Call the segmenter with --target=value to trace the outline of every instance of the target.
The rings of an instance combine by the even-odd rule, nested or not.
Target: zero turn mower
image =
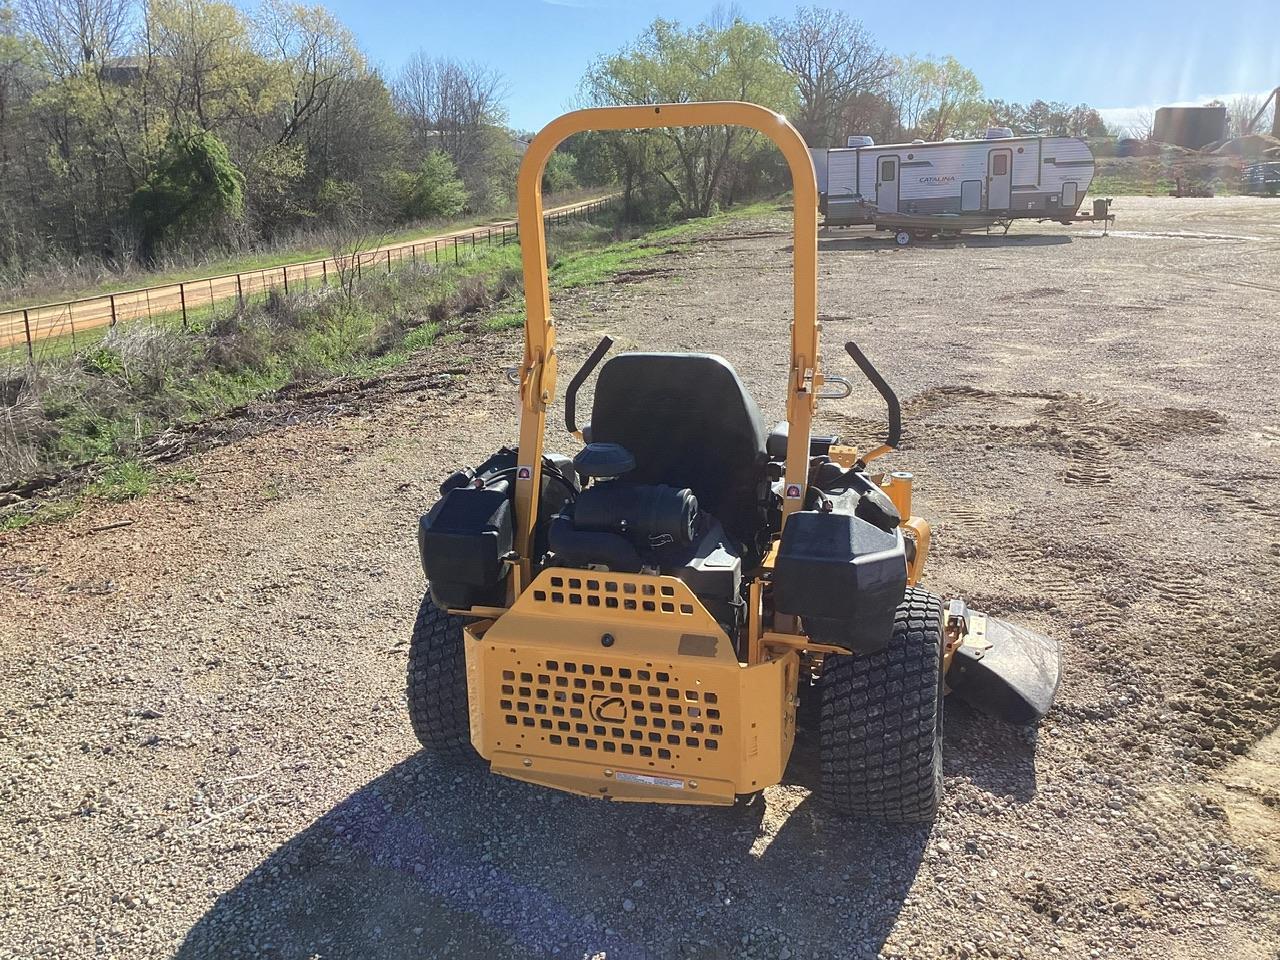
[[[800,698],[816,698],[823,798],[840,813],[895,822],[929,821],[940,797],[944,691],[1017,723],[1035,720],[1050,707],[1058,682],[1058,647],[1049,639],[938,598],[919,585],[929,550],[930,526],[912,512],[912,474],[868,469],[900,440],[899,406],[893,392],[853,342],[845,351],[889,404],[888,439],[867,452],[810,430],[817,402],[849,396],[850,381],[822,373],[817,316],[817,195],[813,168],[804,140],[784,118],[755,104],[723,102],[587,109],[563,115],[537,135],[524,156],[519,179],[519,215],[527,311],[523,363],[511,373],[520,393],[519,443],[444,481],[440,499],[419,522],[419,548],[429,588],[418,615],[409,655],[408,702],[414,731],[429,752],[457,758],[484,758],[495,772],[528,782],[610,800],[726,804],[780,782],[794,743]],[[731,366],[717,355],[624,352],[600,366],[589,423],[577,428],[575,395],[611,346],[607,336],[571,380],[565,398],[566,427],[585,444],[572,458],[544,451],[545,420],[556,389],[556,329],[550,311],[540,184],[544,163],[559,142],[578,131],[705,125],[746,125],[773,139],[788,162],[794,185],[794,305],[785,422],[766,432],[756,405]]]

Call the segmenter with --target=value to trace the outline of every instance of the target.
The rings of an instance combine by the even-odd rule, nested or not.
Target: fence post
[[[328,284],[327,267],[327,259],[322,261],[322,281],[325,286],[329,285]]]
[[[188,329],[188,318],[185,294],[185,284],[180,281],[179,288],[183,328]],[[74,342],[74,325],[72,322],[73,338]]]
[[[115,294],[113,292],[109,297],[110,301],[111,319],[111,326],[114,327],[117,322],[117,311]]]
[[[282,267],[283,279],[283,285],[285,294],[288,295],[289,293],[288,266],[286,265]]]
[[[241,309],[244,309],[244,298],[242,285],[241,274],[237,273],[236,275],[237,293],[238,302]]]
[[[437,266],[439,263],[439,240],[437,239],[433,241],[434,247],[434,261]]]
[[[458,238],[456,235],[452,238],[453,242],[453,247],[455,259],[455,267],[460,263],[459,252]]]
[[[33,363],[33,344],[29,320],[29,310],[25,307],[22,312],[23,316],[24,326],[27,345],[29,362]]]
[[[416,265],[417,261],[417,256],[416,252],[417,244],[413,243],[411,246],[411,262]]]
[[[389,248],[386,252],[386,256],[387,268],[388,275],[390,275],[392,271],[391,256],[391,251]]]

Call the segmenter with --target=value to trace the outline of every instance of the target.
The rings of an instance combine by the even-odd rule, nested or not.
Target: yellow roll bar
[[[518,216],[526,302],[525,351],[519,374],[521,403],[519,457],[516,488],[515,547],[521,571],[517,591],[530,582],[533,532],[536,526],[547,406],[554,400],[556,377],[555,325],[550,306],[541,184],[546,161],[560,143],[573,134],[592,130],[609,131],[714,125],[746,126],[767,135],[780,149],[790,168],[794,197],[794,317],[791,330],[791,364],[787,403],[789,439],[785,476],[784,519],[802,506],[808,472],[811,419],[821,382],[817,312],[817,185],[811,157],[803,137],[783,116],[753,103],[725,101],[593,108],[570,112],[552,121],[537,134],[524,154],[518,178]]]

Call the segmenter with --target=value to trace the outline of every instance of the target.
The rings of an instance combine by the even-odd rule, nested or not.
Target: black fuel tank
[[[905,542],[900,530],[885,531],[853,514],[834,512],[803,511],[792,514],[785,526],[774,570],[774,608],[779,612],[800,617],[806,633],[817,642],[840,646],[857,653],[869,653],[884,647],[892,636],[894,614],[903,598],[907,581]]]

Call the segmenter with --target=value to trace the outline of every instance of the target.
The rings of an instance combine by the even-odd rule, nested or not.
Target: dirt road
[[[510,333],[434,349],[388,380],[315,400],[299,394],[259,411],[275,427],[185,461],[198,480],[0,541],[0,700],[3,704],[0,957],[726,957],[1275,958],[1280,947],[1280,740],[1280,629],[1273,598],[1280,569],[1280,232],[1275,201],[1119,200],[1117,236],[1022,226],[1007,238],[904,249],[851,231],[822,239],[823,335],[831,372],[849,373],[838,346],[855,336],[905,399],[906,443],[893,462],[918,476],[918,508],[937,524],[931,586],[1058,637],[1065,647],[1061,701],[1036,731],[1009,728],[953,704],[947,714],[945,804],[933,829],[889,829],[831,819],[809,795],[814,756],[803,748],[762,814],[601,804],[437,765],[417,752],[402,705],[405,646],[422,585],[413,526],[448,471],[514,439],[513,398],[500,373],[520,352]],[[655,272],[576,292],[558,304],[567,370],[607,331],[625,348],[715,349],[736,364],[768,415],[780,416],[789,289],[789,240],[782,217],[747,222],[651,261]],[[869,388],[825,409],[827,422],[863,442],[878,432],[881,412]]]
[[[249,298],[275,290],[305,289],[314,284],[338,282],[345,272],[392,268],[392,264],[421,261],[445,264],[481,247],[515,241],[518,221],[510,219],[360,250],[358,256],[349,247],[339,256],[136,289],[70,301],[0,311],[0,349],[78,333],[136,319],[151,319],[181,313],[202,309],[228,300]],[[543,212],[546,219],[566,218],[591,210],[611,197],[602,197],[549,207]],[[361,243],[358,237],[342,243]]]

